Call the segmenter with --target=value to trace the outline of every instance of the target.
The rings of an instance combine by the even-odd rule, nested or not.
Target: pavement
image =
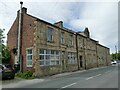
[[[26,85],[29,85],[35,83],[33,84],[38,83],[45,81],[43,80],[45,79],[35,79],[31,80],[22,80],[16,83],[15,82],[7,84],[2,84],[2,88],[7,88],[5,87],[9,88],[13,88],[22,87]]]
[[[68,72],[55,75],[43,78],[40,78],[36,79],[38,78],[30,80],[29,80],[17,78],[14,79],[16,80],[13,80],[9,81],[11,80],[3,81],[2,84],[2,88],[7,88],[5,87],[10,88],[19,88],[29,86],[27,87],[34,85],[32,84],[36,85],[43,82],[47,82],[56,83],[52,81],[56,80],[54,81],[58,81],[59,78],[61,80],[60,78],[64,79],[62,78],[66,76],[68,77],[72,75],[76,75],[75,76],[79,74],[79,73],[83,74],[81,73],[88,71],[86,72],[90,72],[96,70],[97,72],[97,69],[102,69],[107,68],[112,66],[110,66],[106,67],[108,66],[105,67],[94,68],[87,70],[78,71],[74,72]],[[74,79],[76,77],[70,77]],[[87,79],[93,78],[91,77]],[[60,82],[63,83],[63,82],[64,81]],[[71,84],[76,84],[74,83],[73,83]],[[58,79],[56,79],[57,77]],[[80,79],[79,77],[78,79]]]

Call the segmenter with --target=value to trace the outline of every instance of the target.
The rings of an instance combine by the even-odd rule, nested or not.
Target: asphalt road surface
[[[3,88],[7,88],[9,89],[2,89],[5,90],[27,90],[25,89],[30,90],[30,89],[34,90],[36,89],[39,90],[77,90],[75,89],[80,90],[91,90],[89,89],[94,90],[118,90],[118,77],[119,73],[118,72],[120,69],[118,69],[118,65],[115,65],[106,67],[98,68],[87,70],[80,71],[69,73],[65,73],[56,75],[43,78],[32,80],[28,81],[30,80],[23,81],[19,83],[13,83],[3,86]],[[11,86],[12,89],[10,89]],[[13,89],[14,88],[16,89]]]
[[[20,88],[49,88],[49,89],[50,90],[50,88],[55,88],[53,89],[56,90],[63,90],[67,88],[118,88],[118,65],[114,65],[112,66],[104,67],[102,68],[92,69],[80,72],[74,73],[68,75],[57,77],[48,77],[44,78],[44,81],[42,82],[34,83],[33,81],[33,83],[29,85],[25,85],[21,87],[17,87]]]

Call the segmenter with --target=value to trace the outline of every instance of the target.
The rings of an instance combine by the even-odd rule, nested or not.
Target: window
[[[72,52],[68,52],[68,64],[77,64],[76,53]]]
[[[47,35],[47,41],[53,41],[53,29],[52,28],[48,28]]]
[[[50,50],[44,49],[40,49],[40,54],[39,55],[40,59],[39,57],[40,61],[40,65],[44,66],[53,65],[59,65],[60,63],[60,58],[59,51],[57,50]]]
[[[61,32],[61,44],[64,44],[65,43],[64,36],[64,32]]]
[[[32,67],[32,49],[30,48],[26,50],[26,55],[27,63],[27,67]]]
[[[70,34],[69,45],[72,46],[73,46],[73,36],[74,35]]]

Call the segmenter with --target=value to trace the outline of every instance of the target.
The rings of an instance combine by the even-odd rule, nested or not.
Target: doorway
[[[82,56],[78,57],[80,58],[80,67],[83,67],[82,60]]]
[[[66,70],[66,63],[65,59],[66,61],[65,56],[65,51],[62,51],[62,58],[61,56],[62,60],[62,69],[63,71]]]

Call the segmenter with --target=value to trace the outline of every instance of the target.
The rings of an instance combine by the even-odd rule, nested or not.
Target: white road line
[[[90,77],[85,80],[88,80],[92,78],[94,77]]]
[[[74,85],[78,83],[73,83],[71,84],[70,84],[61,88],[61,89],[69,87]]]
[[[99,74],[88,78],[85,79],[87,80],[91,79],[98,76],[102,75],[103,74]]]

